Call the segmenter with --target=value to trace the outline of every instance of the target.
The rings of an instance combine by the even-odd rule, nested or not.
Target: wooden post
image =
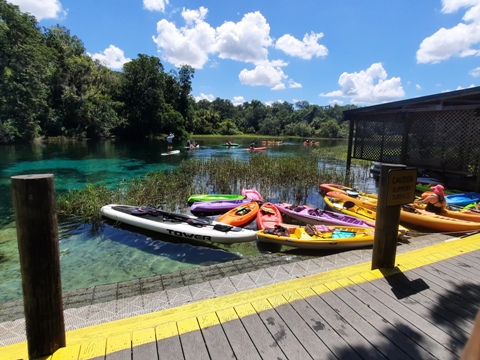
[[[62,298],[58,234],[58,229],[53,178],[53,174],[42,174],[38,175],[11,176],[13,208],[14,206],[22,283],[29,358],[37,358],[53,354],[58,348],[66,346]]]
[[[398,228],[400,216],[400,206],[387,206],[388,174],[390,169],[404,169],[406,166],[389,164],[382,164],[379,181],[379,188],[375,226],[375,231],[371,269],[388,268],[393,268],[395,265],[396,247],[398,235]]]

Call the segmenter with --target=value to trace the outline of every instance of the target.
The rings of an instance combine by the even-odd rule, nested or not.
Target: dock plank
[[[301,344],[301,338],[297,338],[277,312],[266,299],[262,300],[259,300],[252,303],[253,306],[258,313],[263,323],[268,329],[281,349],[285,354],[288,359],[310,359],[312,358]]]
[[[226,310],[217,311],[217,315],[222,325],[222,327],[225,333],[237,359],[253,359],[251,360],[261,359],[259,353],[234,309],[224,309]]]
[[[371,301],[375,301],[375,305],[372,305],[375,310],[378,307],[380,313],[385,314],[387,319],[393,325],[398,324],[406,329],[410,336],[415,339],[416,338],[419,345],[440,359],[445,359],[450,358],[454,355],[459,355],[459,347],[461,348],[463,344],[451,338],[444,332],[424,319],[418,316],[406,306],[397,301],[392,299],[379,290],[371,283],[366,282],[357,286],[370,295]],[[445,345],[447,343],[454,346],[453,348],[446,348]]]
[[[231,359],[235,358],[233,351],[216,314],[214,313],[210,313],[198,317],[198,321],[210,356],[210,359],[215,360],[220,360]]]
[[[209,355],[203,336],[196,318],[191,318],[178,321],[177,324],[180,336],[180,339],[182,346],[184,358],[187,360],[195,360],[210,359]]]
[[[287,359],[286,356],[276,342],[272,335],[265,326],[260,318],[251,304],[247,304],[234,307],[245,329],[248,333],[255,347],[263,359]]]
[[[155,328],[157,342],[158,356],[158,360],[178,360],[179,358],[183,358],[183,351],[181,346],[180,337],[178,331],[177,325],[175,322],[171,322],[160,325]]]

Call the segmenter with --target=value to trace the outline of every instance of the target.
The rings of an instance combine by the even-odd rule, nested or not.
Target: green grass
[[[238,194],[242,188],[257,188],[265,198],[275,198],[281,201],[304,203],[310,191],[318,188],[320,183],[340,183],[348,186],[354,183],[354,175],[347,176],[344,171],[338,171],[333,167],[318,168],[319,159],[325,160],[328,155],[333,159],[340,154],[317,151],[305,155],[278,157],[273,158],[261,153],[252,155],[248,161],[220,158],[212,158],[205,160],[193,159],[182,162],[177,169],[170,171],[161,171],[149,173],[141,178],[135,178],[120,184],[115,190],[99,185],[90,185],[83,189],[70,191],[59,197],[57,206],[59,215],[77,217],[85,221],[96,223],[100,218],[99,209],[104,205],[112,203],[133,205],[137,206],[150,205],[170,211],[182,211],[186,209],[188,197],[193,194],[214,193]]]

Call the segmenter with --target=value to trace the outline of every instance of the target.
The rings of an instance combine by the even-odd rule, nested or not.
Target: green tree
[[[0,0],[0,142],[5,143],[32,141],[40,132],[40,119],[47,113],[46,101],[48,94],[48,89],[45,85],[45,80],[48,73],[47,62],[47,49],[43,42],[43,36],[34,17],[20,12],[18,6],[9,4],[4,0]]]
[[[123,114],[127,121],[125,128],[121,131],[121,136],[125,138],[141,138],[148,136],[156,135],[170,131],[174,131],[177,128],[183,128],[183,117],[181,121],[177,116],[171,116],[175,109],[165,107],[164,93],[165,83],[164,69],[162,64],[158,58],[139,53],[139,57],[125,64],[123,68],[124,72],[122,79],[120,94],[120,100],[124,103]],[[161,116],[166,111],[170,115],[163,117]],[[165,126],[163,122],[164,119],[169,119]]]

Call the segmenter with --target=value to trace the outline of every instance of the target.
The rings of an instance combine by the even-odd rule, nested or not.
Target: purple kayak
[[[243,205],[252,201],[251,199],[246,198],[239,200],[227,200],[209,201],[195,202],[191,205],[190,210],[192,213],[215,214],[221,214],[239,206]]]
[[[375,227],[374,221],[370,221],[339,213],[326,210],[317,209],[306,206],[298,206],[284,203],[282,204],[274,204],[282,213],[287,215],[293,219],[306,224],[310,224],[314,225],[319,224],[329,225],[350,226],[369,228]]]

